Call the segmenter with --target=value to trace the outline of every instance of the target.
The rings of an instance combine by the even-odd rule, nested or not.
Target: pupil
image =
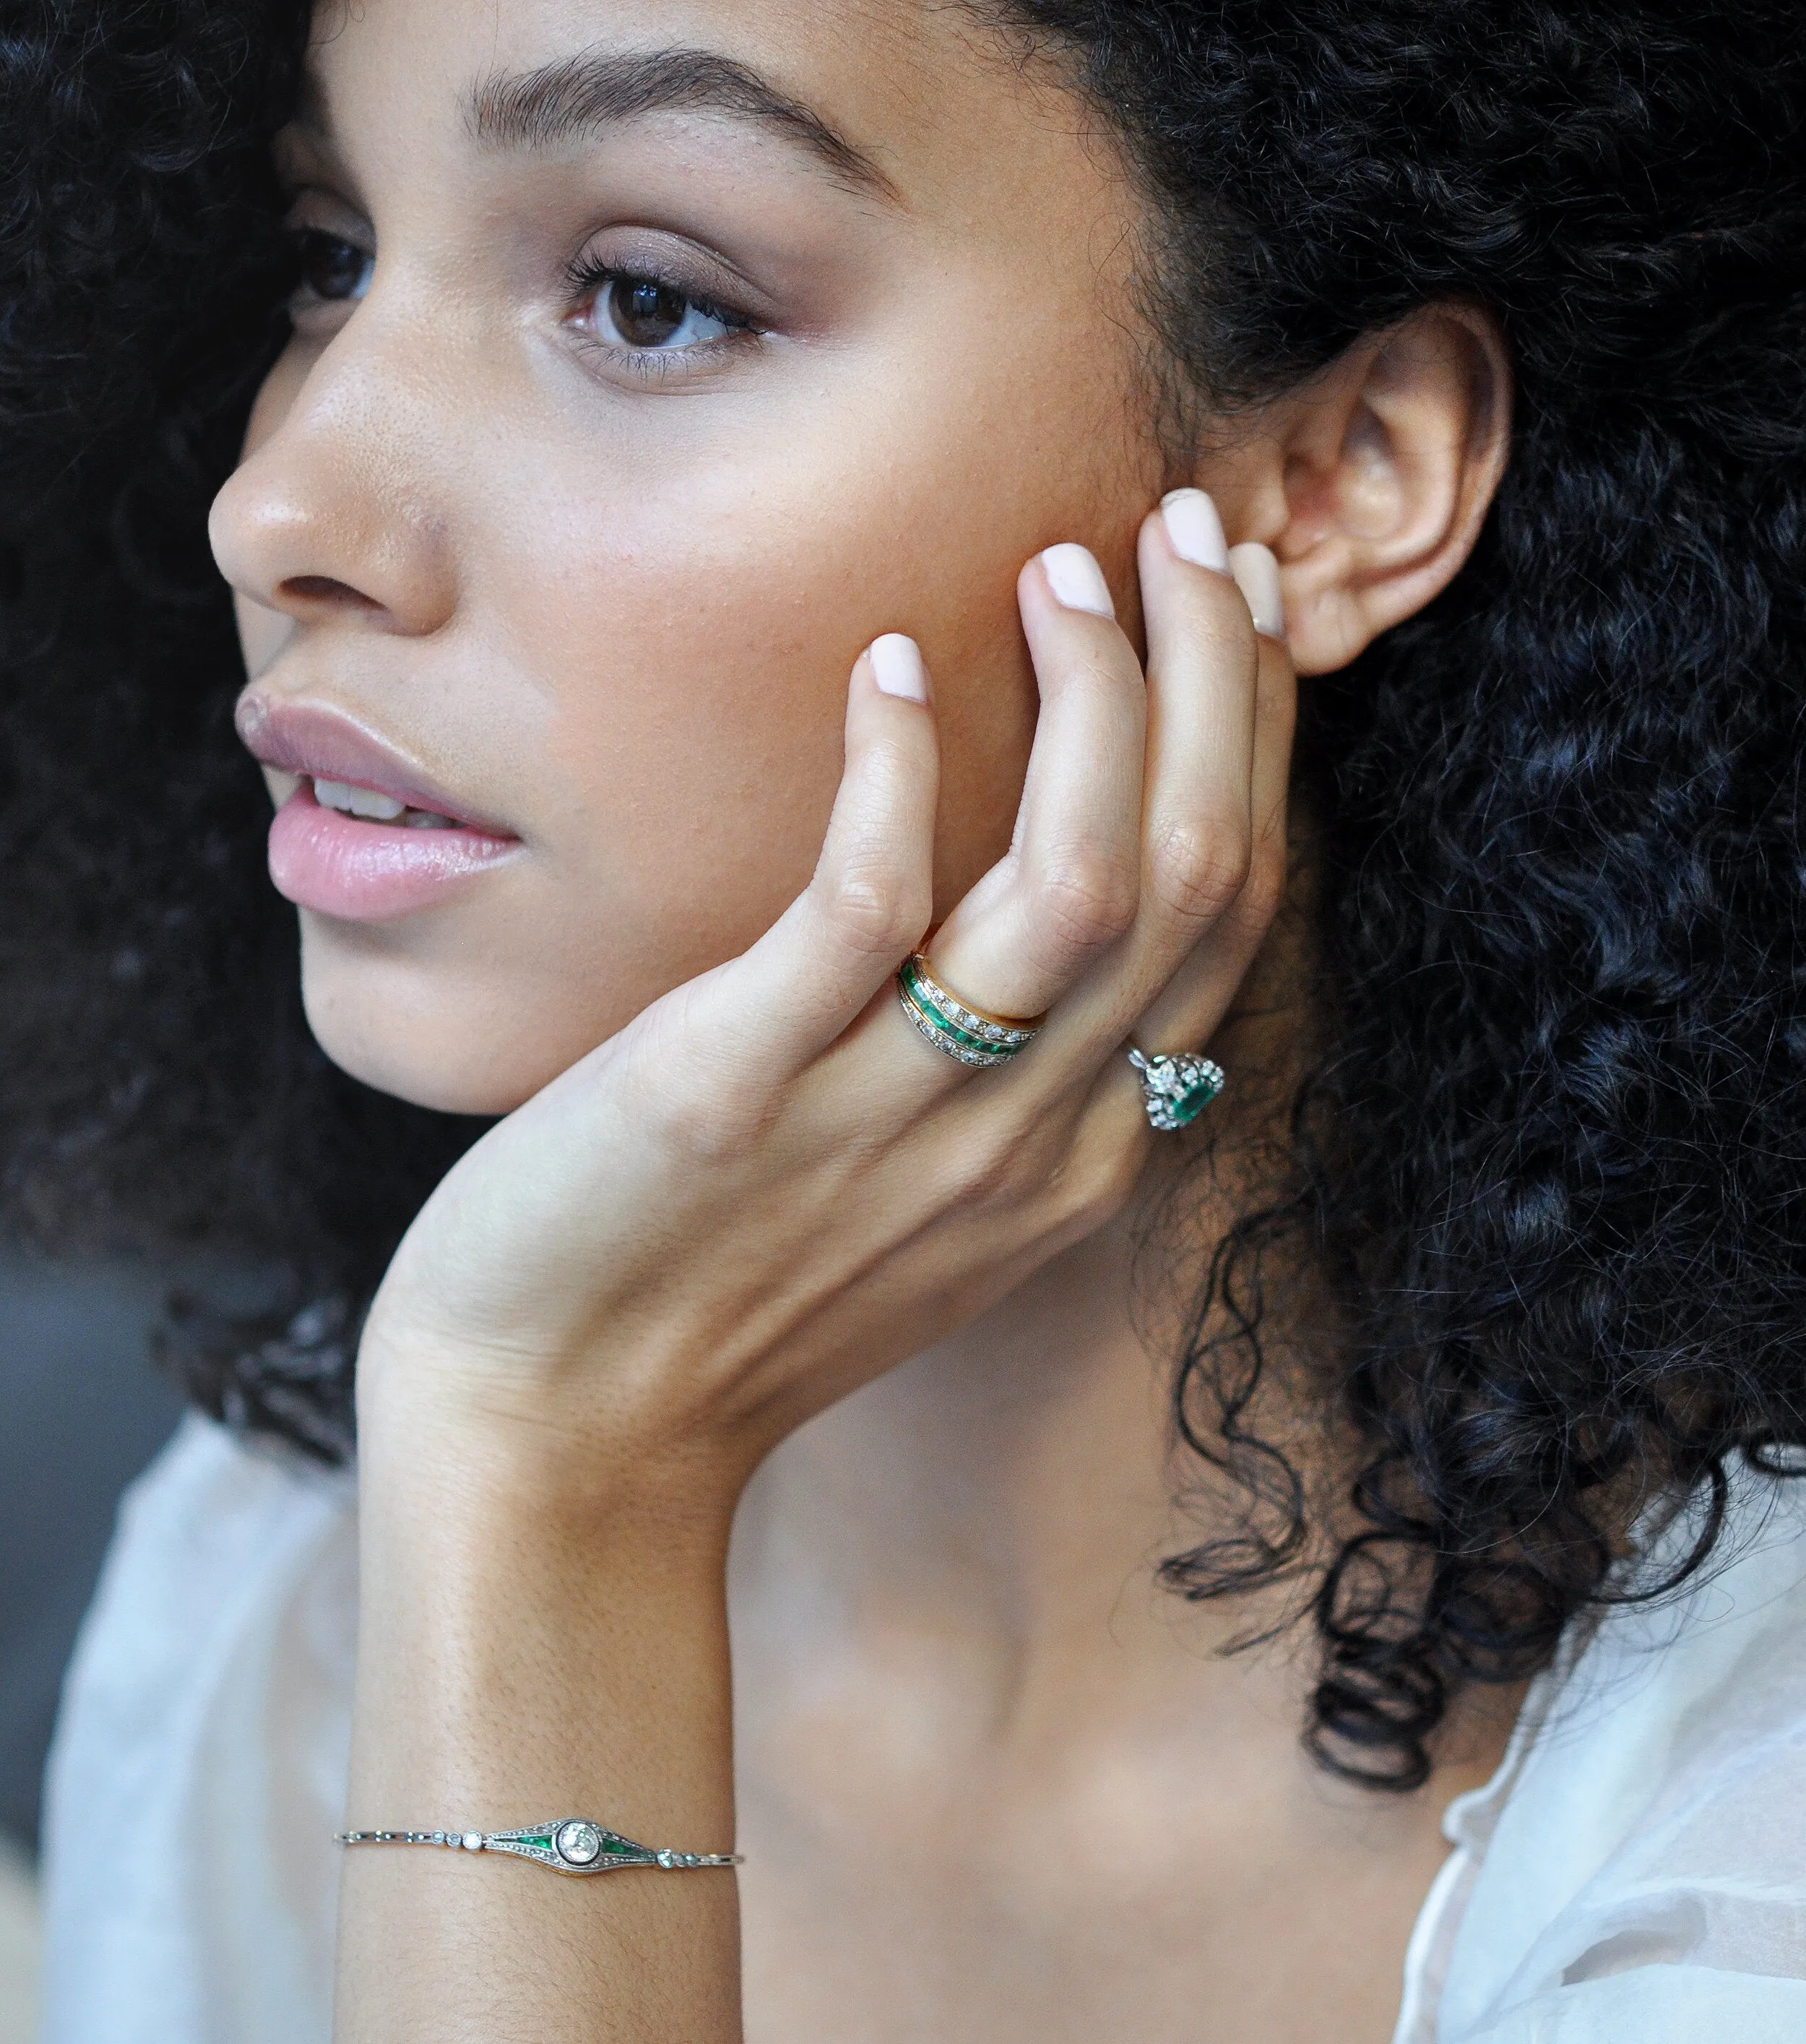
[[[644,279],[620,279],[611,287],[610,310],[616,328],[631,345],[655,348],[668,340],[682,324],[689,307],[686,298],[659,283]]]
[[[363,252],[336,237],[318,232],[308,232],[302,237],[302,269],[305,283],[320,299],[346,300],[359,295],[367,273],[367,260]]]

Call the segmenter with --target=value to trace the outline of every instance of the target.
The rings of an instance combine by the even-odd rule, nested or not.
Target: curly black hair
[[[1468,1682],[1521,1680],[1588,1608],[1665,1587],[1627,1567],[1622,1529],[1658,1498],[1702,1497],[1699,1539],[1668,1585],[1712,1553],[1738,1469],[1785,1473],[1806,1437],[1806,866],[1800,724],[1806,638],[1806,49],[1792,5],[1563,0],[969,0],[1067,68],[1124,144],[1151,198],[1147,300],[1178,397],[1205,419],[1291,386],[1426,303],[1484,307],[1506,336],[1518,387],[1511,467],[1473,560],[1435,605],[1307,693],[1297,774],[1317,831],[1324,1051],[1295,1103],[1289,1184],[1217,1248],[1176,1380],[1183,1436],[1244,1486],[1246,1517],[1165,1569],[1188,1596],[1230,1594],[1300,1564],[1312,1528],[1303,1485],[1247,1420],[1263,1365],[1263,1264],[1279,1243],[1305,1248],[1338,1301],[1332,1398],[1364,1449],[1310,1608],[1324,1654],[1308,1735],[1327,1763],[1380,1786],[1417,1785],[1451,1698]],[[290,917],[260,878],[263,795],[229,728],[236,656],[201,527],[279,328],[286,272],[264,151],[293,90],[306,23],[292,0],[33,0],[0,37],[0,656],[7,689],[0,815],[5,1212],[50,1238],[205,1242],[263,1259],[287,1297],[256,1339],[218,1310],[190,1309],[173,1346],[190,1392],[208,1409],[330,1455],[347,1451],[356,1314],[418,1202],[472,1131],[362,1089],[325,1062],[300,1016]]]

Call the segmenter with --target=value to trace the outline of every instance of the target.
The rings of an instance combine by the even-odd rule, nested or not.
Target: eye
[[[302,295],[312,302],[348,302],[361,299],[368,290],[375,259],[365,251],[335,235],[317,229],[304,229],[294,235]]]
[[[722,308],[710,305],[654,277],[607,271],[597,279],[589,305],[589,323],[597,336],[605,343],[638,352],[678,352],[751,330],[749,321]]]

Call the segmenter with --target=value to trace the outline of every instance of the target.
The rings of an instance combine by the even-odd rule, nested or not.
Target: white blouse
[[[239,1444],[212,1424],[193,1417],[132,1492],[67,1680],[48,1782],[46,2044],[328,2044],[336,1864],[330,1835],[341,1821],[355,1641],[355,1499],[352,1482]],[[1426,1900],[1409,1946],[1395,2044],[1799,2044],[1806,2039],[1806,1479],[1772,1494],[1752,1480],[1737,1503],[1737,1537],[1707,1579],[1673,1602],[1610,1612],[1568,1662],[1533,1687],[1505,1760],[1491,1784],[1451,1804],[1443,1826],[1454,1850]]]

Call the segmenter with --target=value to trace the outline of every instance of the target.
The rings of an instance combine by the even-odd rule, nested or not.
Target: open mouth
[[[278,890],[298,905],[336,919],[364,922],[385,921],[430,906],[475,877],[521,851],[520,840],[463,820],[446,812],[409,805],[400,795],[303,772],[272,820],[269,867]]]
[[[407,754],[332,705],[271,699],[252,688],[241,697],[236,716],[240,734],[253,757],[275,777],[271,789],[278,802],[269,840],[270,874],[279,892],[297,906],[338,920],[383,923],[432,906],[486,874],[525,855],[521,839],[503,824],[457,813],[450,804],[462,801],[417,768]]]
[[[461,820],[444,814],[409,806],[394,797],[366,787],[309,776],[314,800],[319,806],[362,820],[420,830],[454,830],[467,828]]]

